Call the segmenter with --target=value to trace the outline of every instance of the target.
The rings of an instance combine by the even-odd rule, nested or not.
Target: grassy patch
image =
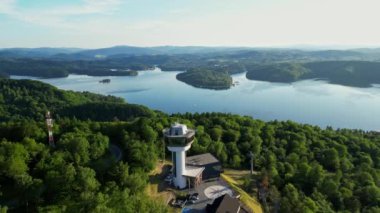
[[[240,199],[242,203],[246,205],[252,211],[255,213],[261,213],[264,211],[263,210],[260,203],[257,200],[257,199],[249,195],[249,194],[239,187],[240,184],[238,183],[242,181],[241,179],[245,176],[243,172],[239,173],[232,173],[235,174],[234,178],[228,175],[228,174],[232,174],[228,172],[233,170],[229,170],[226,173],[226,169],[224,174],[221,174],[221,176],[231,187],[234,190],[241,195]]]
[[[245,178],[249,175],[250,175],[250,171],[248,170],[240,170],[228,169],[224,169],[224,174],[232,178],[236,185],[241,186],[243,183]]]
[[[154,200],[159,201],[166,204],[167,203],[174,197],[174,192],[167,190],[166,191],[165,183],[163,180],[165,176],[167,173],[167,168],[170,164],[166,162],[164,164],[160,163],[157,164],[156,168],[152,171],[150,172],[149,177],[149,182],[146,188],[145,189],[145,193]],[[180,213],[182,209],[174,208],[172,206],[168,205],[168,207],[169,213]]]

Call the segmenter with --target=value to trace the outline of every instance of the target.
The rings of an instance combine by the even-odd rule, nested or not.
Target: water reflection
[[[370,88],[357,88],[331,84],[321,80],[309,80],[301,81],[290,84],[273,83],[260,81],[253,81],[246,79],[244,73],[233,75],[234,80],[240,83],[228,90],[219,91],[196,88],[176,80],[176,72],[163,72],[156,70],[154,71],[141,71],[138,76],[108,77],[93,77],[81,75],[71,75],[67,78],[49,79],[37,79],[56,86],[62,89],[80,91],[88,91],[107,95],[109,94],[125,98],[127,102],[140,104],[169,113],[184,112],[225,112],[251,116],[264,120],[291,120],[318,125],[324,127],[328,125],[339,128],[358,128],[370,130],[380,130],[380,119],[374,119],[380,117],[380,88],[376,87]],[[111,84],[101,84],[97,81],[110,77]],[[12,76],[15,78],[23,78],[36,79],[38,78]]]

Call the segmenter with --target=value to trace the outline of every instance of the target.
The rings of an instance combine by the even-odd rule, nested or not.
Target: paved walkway
[[[195,193],[195,192],[199,193],[199,200],[197,200],[195,204],[187,204],[185,208],[191,209],[186,211],[186,212],[195,213],[200,213],[205,212],[205,207],[209,204],[213,203],[214,199],[219,196],[223,194],[227,193],[232,196],[236,195],[234,193],[222,179],[218,179],[216,180],[215,180],[204,182],[196,188],[191,189],[189,193]],[[183,191],[189,192],[189,190],[185,190]]]
[[[233,196],[233,194],[232,190],[228,187],[221,185],[213,185],[208,187],[204,190],[205,196],[209,198],[210,199],[215,199],[225,194],[230,194],[228,195]]]

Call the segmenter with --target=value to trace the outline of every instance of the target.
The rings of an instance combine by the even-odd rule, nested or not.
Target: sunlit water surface
[[[83,75],[71,75],[66,78],[44,79],[39,80],[56,86],[61,89],[79,91],[88,91],[96,93],[117,96],[125,98],[126,102],[140,104],[169,113],[184,112],[224,112],[250,116],[267,121],[272,120],[290,120],[317,125],[322,127],[331,126],[337,128],[358,128],[368,130],[380,130],[380,86],[376,85],[371,88],[359,88],[330,84],[323,81],[307,80],[289,84],[273,83],[247,80],[244,73],[232,76],[239,84],[228,90],[219,91],[195,88],[175,79],[178,72],[163,72],[157,69],[153,71],[140,71],[138,76],[114,77],[94,77]],[[111,84],[102,84],[98,81],[107,78],[111,79]],[[38,79],[32,77],[18,76],[11,76],[15,79]]]

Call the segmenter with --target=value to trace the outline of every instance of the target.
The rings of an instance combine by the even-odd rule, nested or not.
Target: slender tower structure
[[[46,114],[46,121],[48,132],[48,140],[49,144],[51,147],[55,147],[55,144],[53,134],[53,118],[52,120],[50,112],[49,110]]]
[[[251,165],[250,170],[250,174],[253,175],[253,161],[254,155],[252,151],[250,151],[248,155],[249,158],[250,156],[250,167]]]
[[[179,188],[185,188],[187,180],[186,176],[188,172],[186,169],[186,153],[191,147],[191,145],[194,140],[195,135],[195,131],[191,129],[188,129],[186,125],[177,123],[174,123],[171,127],[163,130],[164,137],[168,148],[168,150],[172,152],[173,171],[174,179],[174,185]]]

